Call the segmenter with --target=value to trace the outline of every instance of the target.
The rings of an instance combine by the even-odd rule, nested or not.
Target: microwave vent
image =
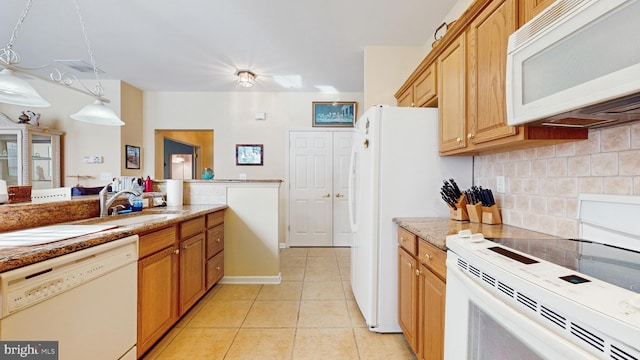
[[[555,2],[546,10],[527,23],[516,33],[514,33],[513,44],[513,49],[518,48],[524,43],[535,36],[540,32],[545,29],[551,24],[566,16],[588,1],[584,0],[560,0]]]

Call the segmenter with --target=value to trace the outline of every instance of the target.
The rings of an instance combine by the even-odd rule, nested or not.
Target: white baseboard
[[[287,243],[279,243],[279,248],[282,249],[288,248],[288,247]]]
[[[279,272],[277,276],[225,276],[218,282],[221,284],[280,284],[282,280],[282,276]]]

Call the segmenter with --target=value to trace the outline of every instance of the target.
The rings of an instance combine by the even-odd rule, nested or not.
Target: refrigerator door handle
[[[348,208],[350,227],[352,232],[356,232],[358,230],[358,226],[355,212],[356,210],[356,199],[357,193],[355,187],[356,185],[357,157],[355,141],[351,152],[350,160],[348,180]]]

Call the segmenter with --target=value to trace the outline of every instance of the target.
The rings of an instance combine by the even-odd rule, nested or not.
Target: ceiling
[[[100,78],[123,80],[145,91],[321,91],[320,86],[332,87],[339,92],[364,92],[364,50],[366,46],[423,46],[431,41],[434,31],[457,1],[429,0],[185,0],[180,1],[120,0],[78,0],[97,66],[105,72]],[[32,8],[17,37],[13,49],[22,56],[21,66],[34,67],[47,64],[54,60],[89,60],[76,10],[72,0],[34,0]],[[0,48],[8,43],[12,31],[28,0],[3,0],[0,16]],[[250,69],[258,75],[254,88],[244,89],[236,85],[234,73],[239,69]]]

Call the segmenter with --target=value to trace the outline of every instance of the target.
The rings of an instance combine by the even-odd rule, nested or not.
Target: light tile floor
[[[339,360],[362,359],[400,360],[416,359],[402,334],[380,334],[369,331],[354,299],[350,286],[350,248],[291,248],[281,250],[281,268],[283,280],[280,285],[216,285],[144,356],[144,360],[189,359],[261,360],[282,359],[302,360],[306,359]]]

